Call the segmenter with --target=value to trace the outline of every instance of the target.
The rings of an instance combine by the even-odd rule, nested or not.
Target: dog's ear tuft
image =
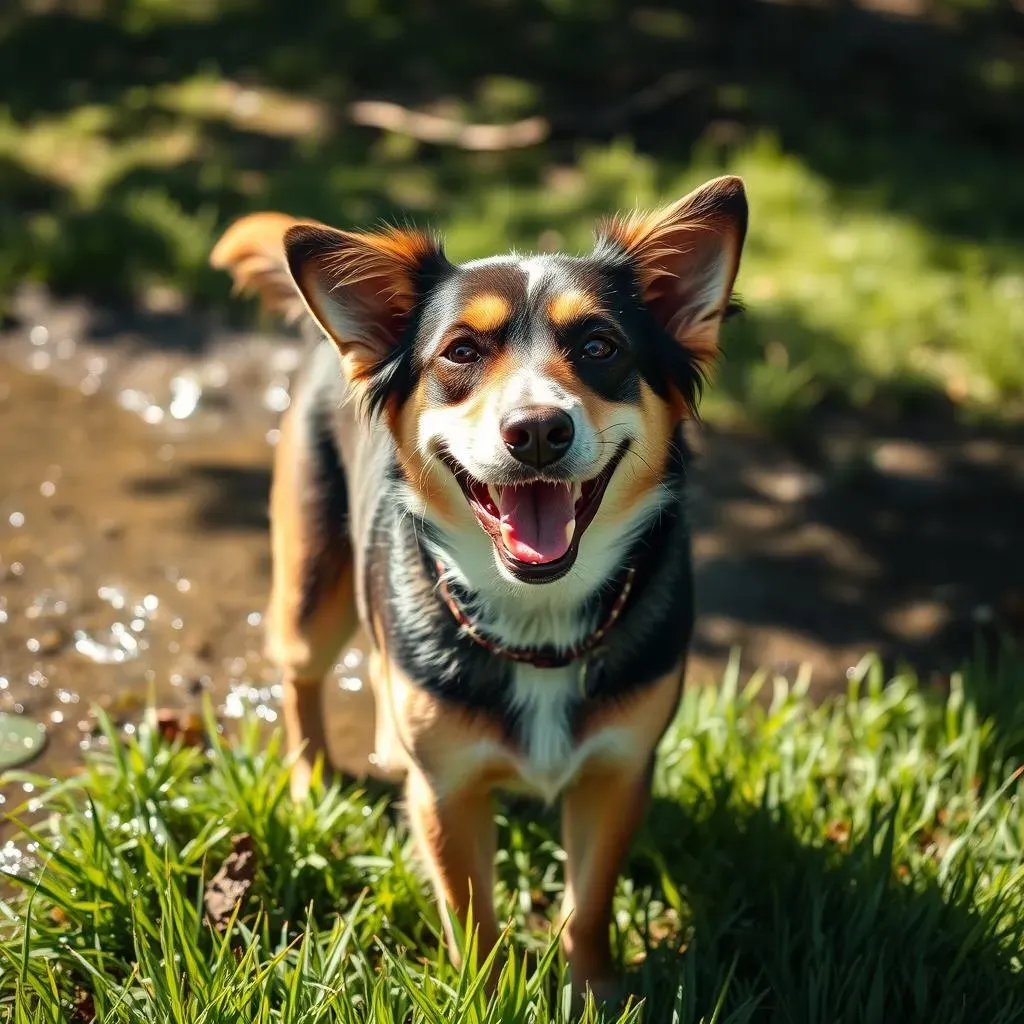
[[[299,224],[285,232],[284,245],[290,272],[312,316],[337,345],[351,380],[362,380],[390,356],[425,285],[447,265],[439,239],[419,230],[388,228],[373,232],[350,232],[312,224]]]
[[[636,274],[644,300],[667,332],[683,345],[699,368],[706,369],[717,357],[719,327],[728,314],[733,284],[737,273],[747,225],[747,203],[742,178],[729,176],[711,180],[680,200],[658,211],[637,213],[609,220],[600,227],[597,254],[628,261]]]
[[[288,269],[283,242],[284,236],[288,229],[301,223],[298,219],[281,213],[263,212],[246,216],[232,223],[219,240],[211,253],[210,262],[214,268],[225,270],[232,276],[236,293],[257,294],[264,309],[280,314],[288,321],[296,321],[307,312]]]

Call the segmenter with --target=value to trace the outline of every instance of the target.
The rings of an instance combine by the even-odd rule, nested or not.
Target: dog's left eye
[[[465,340],[461,340],[452,344],[444,353],[444,358],[451,362],[458,364],[469,364],[477,361],[481,358],[480,353],[475,345]]]
[[[598,361],[610,359],[618,350],[617,345],[607,337],[596,335],[589,338],[581,347],[581,354],[585,359]]]

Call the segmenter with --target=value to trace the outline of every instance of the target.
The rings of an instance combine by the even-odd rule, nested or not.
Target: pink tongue
[[[534,564],[553,562],[562,557],[569,547],[575,520],[571,489],[563,485],[544,482],[539,482],[520,487],[505,487],[501,489],[499,507],[501,523],[501,537],[506,550],[519,561]]]

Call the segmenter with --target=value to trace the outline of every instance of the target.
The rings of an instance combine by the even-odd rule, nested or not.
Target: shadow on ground
[[[898,1021],[920,1024],[936,1019],[1012,1019],[1012,1006],[1024,1013],[1024,981],[1007,947],[989,939],[979,943],[980,922],[967,891],[944,895],[933,880],[919,880],[915,886],[899,882],[883,811],[874,834],[852,847],[826,839],[814,846],[801,840],[786,821],[767,809],[738,810],[724,791],[695,818],[675,801],[657,799],[651,810],[645,836],[666,864],[670,879],[690,907],[697,941],[684,954],[693,959],[690,978],[702,1003],[727,980],[709,972],[735,961],[735,975],[725,1007],[739,1007],[750,992],[769,991],[749,1019],[759,1021],[815,1021],[840,999],[847,1008],[842,1021]],[[651,1020],[668,1019],[676,993],[658,979],[668,976],[680,939],[653,950],[634,983],[651,998]],[[640,854],[629,868],[637,884],[658,884]]]
[[[36,255],[55,265],[57,281],[90,274],[86,256],[94,251],[105,271],[89,284],[115,290],[169,258],[133,205],[137,193],[163,189],[188,213],[206,210],[223,221],[259,202],[342,221],[371,220],[406,206],[381,174],[352,172],[381,161],[376,132],[348,125],[345,105],[355,99],[385,98],[420,108],[456,97],[463,112],[487,122],[535,113],[551,125],[548,145],[499,157],[426,148],[415,159],[436,185],[425,206],[438,218],[464,200],[468,185],[495,178],[536,183],[541,167],[567,159],[581,141],[631,136],[641,152],[670,163],[685,162],[699,143],[724,150],[764,129],[839,187],[939,231],[992,244],[1019,242],[1024,234],[1024,185],[1009,171],[1024,157],[1024,79],[1019,72],[1024,36],[1024,13],[1012,0],[860,3],[842,0],[812,5],[747,0],[633,4],[620,0],[564,3],[435,3],[392,0],[362,7],[296,5],[285,0],[198,3],[189,15],[138,2],[102,2],[77,15],[65,7],[41,16],[22,0],[0,19],[0,93],[17,124],[96,105],[113,110],[106,134],[114,141],[175,123],[177,115],[156,87],[183,82],[200,72],[285,91],[322,105],[326,120],[314,136],[243,129],[215,117],[186,116],[187,127],[201,136],[195,157],[166,168],[134,168],[106,183],[97,202],[81,209],[8,159],[2,230],[16,240],[23,211],[46,203],[58,227]],[[216,287],[197,259],[200,293]]]
[[[223,532],[252,531],[266,532],[269,524],[268,513],[271,476],[269,468],[227,465],[212,463],[188,463],[163,475],[143,476],[129,481],[128,488],[131,493],[141,496],[161,497],[172,494],[186,494],[190,504],[191,525],[206,533],[215,534]]]
[[[1017,523],[1024,500],[1024,437],[1017,431],[937,425],[934,419],[900,419],[898,426],[841,415],[819,417],[804,432],[796,454],[763,440],[707,431],[695,472],[699,495],[695,502],[699,620],[695,651],[720,657],[733,645],[742,645],[751,663],[792,673],[804,659],[835,681],[869,649],[880,652],[891,668],[904,661],[921,671],[947,673],[972,654],[979,632],[1024,633],[1024,551]]]

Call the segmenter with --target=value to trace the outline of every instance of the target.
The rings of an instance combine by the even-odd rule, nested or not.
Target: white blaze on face
[[[531,297],[545,277],[550,273],[551,267],[550,259],[542,256],[528,258],[520,261],[520,266],[526,276],[526,282],[527,300]]]

